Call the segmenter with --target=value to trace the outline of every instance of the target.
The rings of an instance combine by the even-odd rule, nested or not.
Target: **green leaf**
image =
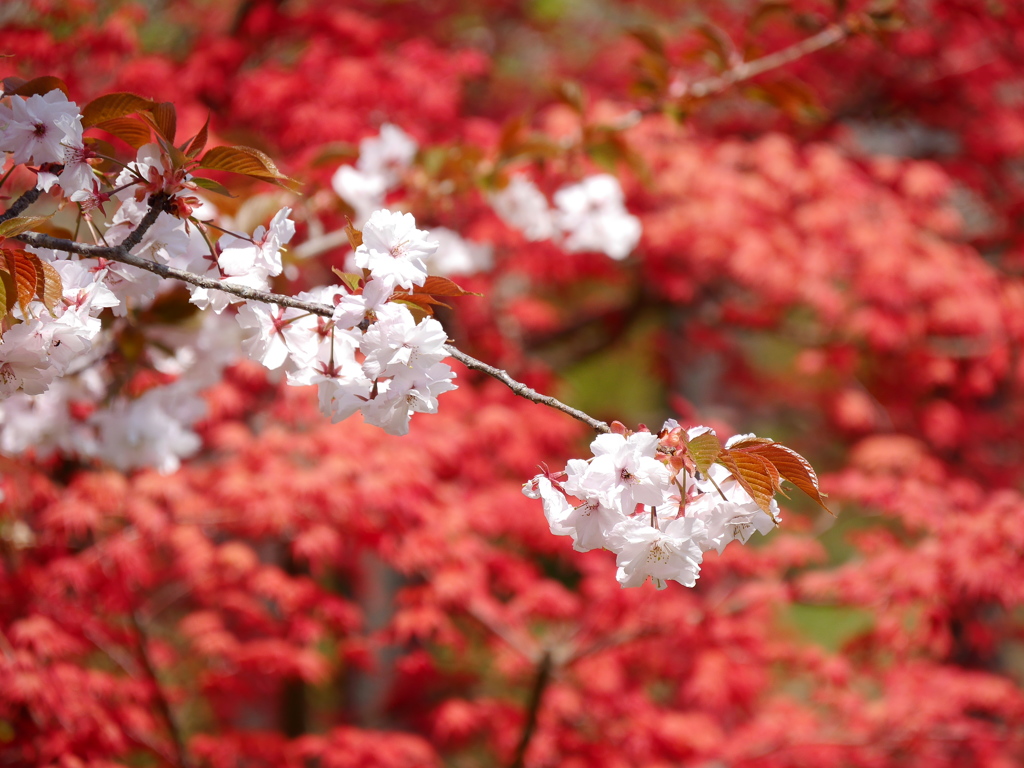
[[[149,111],[156,103],[151,100],[129,93],[122,92],[101,96],[85,105],[82,109],[82,122],[83,128],[89,128],[114,119],[124,117],[130,114]]]
[[[357,290],[362,279],[362,275],[358,274],[344,272],[335,267],[332,271],[346,287],[350,293],[354,293]]]
[[[236,197],[228,189],[218,182],[208,178],[204,177],[193,176],[191,181],[199,187],[214,193],[230,197]]]
[[[722,451],[721,443],[715,434],[709,431],[688,440],[686,447],[688,454],[692,459],[697,470],[702,474],[706,474],[711,465],[715,463]]]
[[[32,216],[30,217],[17,217],[9,219],[0,224],[0,238],[7,238],[14,237],[28,231],[36,229],[50,218],[50,216]]]

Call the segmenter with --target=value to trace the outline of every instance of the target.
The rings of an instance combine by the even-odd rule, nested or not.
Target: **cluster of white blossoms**
[[[373,212],[383,208],[387,193],[398,186],[415,158],[418,148],[416,141],[399,127],[389,123],[381,125],[379,136],[363,139],[359,145],[359,156],[355,166],[341,165],[332,177],[332,186],[337,195],[350,205],[354,212],[354,226],[362,227]],[[446,275],[472,274],[489,269],[493,263],[493,247],[487,243],[481,243],[466,239],[453,230],[443,227],[427,230],[431,239],[439,242],[440,246],[429,266],[431,274]]]
[[[42,457],[56,451],[83,459],[97,458],[123,471],[148,466],[170,473],[201,446],[193,427],[206,413],[200,393],[219,381],[225,367],[240,358],[238,325],[216,314],[236,297],[191,286],[193,303],[216,311],[199,313],[188,323],[145,327],[145,365],[157,380],[133,397],[112,384],[131,367],[124,364],[115,372],[103,365],[112,352],[116,359],[124,336],[139,332],[129,319],[130,310],[143,310],[178,283],[118,262],[29,247],[44,269],[53,269],[60,278],[61,295],[48,307],[38,300],[15,303],[6,314],[0,352],[0,450],[13,455],[30,449]],[[139,148],[136,159],[117,175],[113,196],[101,192],[102,177],[94,171],[83,137],[81,110],[61,90],[52,90],[44,95],[8,95],[0,106],[0,148],[15,163],[36,165],[37,188],[80,204],[90,214],[108,202],[118,204],[102,237],[108,245],[123,242],[139,225],[149,209],[149,195],[166,172],[165,157],[156,143]],[[284,209],[266,230],[260,227],[252,237],[224,235],[217,244],[216,254],[195,226],[162,212],[132,252],[158,263],[227,282],[267,289],[269,277],[281,272],[280,248],[295,231]],[[103,324],[99,313],[110,307],[115,322]],[[184,187],[173,194],[182,197],[188,193]]]
[[[765,535],[779,522],[778,507],[773,500],[767,515],[724,467],[712,463],[705,475],[672,458],[677,455],[679,424],[669,419],[658,435],[647,432],[602,434],[591,443],[592,459],[571,459],[563,472],[538,474],[522,488],[527,497],[541,499],[552,534],[570,536],[577,552],[606,548],[617,555],[617,579],[623,587],[641,586],[649,577],[658,589],[664,589],[670,579],[692,588],[698,577],[704,553],[712,549],[720,553],[734,539],[744,544],[755,530]],[[714,430],[700,426],[686,430],[689,440]],[[747,435],[733,437],[726,446],[752,436]]]
[[[199,181],[188,174],[199,162],[181,161],[184,150],[146,143],[112,181],[93,169],[78,106],[57,89],[42,95],[5,95],[0,103],[0,151],[37,173],[36,190],[78,205],[99,247],[66,246],[101,258],[30,247],[0,238],[0,331],[0,451],[62,454],[103,461],[123,471],[149,466],[168,473],[202,446],[194,425],[206,415],[202,394],[243,354],[284,375],[289,385],[317,387],[321,411],[335,423],[357,413],[394,436],[408,433],[412,414],[437,412],[439,395],[455,388],[445,330],[426,310],[438,295],[464,294],[452,281],[430,276],[429,259],[435,272],[471,272],[490,264],[490,250],[445,229],[419,230],[412,215],[382,208],[386,193],[400,183],[418,145],[396,126],[383,125],[380,136],[362,141],[358,166],[339,169],[334,189],[356,209],[362,229],[342,283],[299,293],[293,307],[266,302],[282,297],[254,295],[284,271],[282,250],[296,233],[287,207],[250,235],[227,231],[207,220],[217,212],[193,194]],[[785,478],[824,505],[811,465],[784,446],[749,435],[733,437],[723,448],[708,427],[685,429],[670,419],[659,434],[627,432],[620,426],[592,441],[593,458],[571,460],[562,473],[541,473],[523,487],[525,495],[541,499],[552,534],[571,536],[575,550],[609,549],[616,554],[619,583],[637,587],[650,578],[662,590],[670,579],[693,587],[705,552],[770,531],[779,521],[773,495]],[[557,191],[552,209],[539,189],[519,174],[491,200],[498,214],[532,240],[555,239],[570,251],[602,251],[620,260],[639,242],[640,222],[625,211],[617,179],[601,174]],[[204,311],[161,324],[154,303],[179,284],[124,262],[123,243],[131,243],[131,256],[183,272],[191,303]],[[51,244],[40,235],[19,235],[36,222],[19,220],[4,229],[6,236]],[[448,259],[438,268],[439,240]],[[103,205],[117,206],[108,220]]]
[[[610,174],[599,174],[560,189],[554,195],[555,208],[551,208],[543,192],[523,174],[513,176],[505,188],[491,196],[491,204],[498,215],[509,225],[520,230],[529,241],[554,239],[569,252],[597,251],[617,260],[625,259],[638,244],[642,232],[640,220],[625,209],[623,192],[618,180]]]
[[[361,411],[365,421],[395,435],[407,434],[412,412],[436,413],[438,395],[454,389],[452,369],[443,362],[447,337],[440,323],[428,316],[416,321],[408,305],[395,301],[399,288],[407,292],[425,284],[428,276],[426,261],[439,247],[426,231],[416,229],[413,215],[381,209],[371,214],[362,231],[362,244],[355,250],[355,263],[368,275],[352,288],[333,286],[298,295],[299,299],[336,306],[331,319],[292,308],[247,301],[236,316],[246,333],[243,346],[248,355],[271,369],[284,367],[289,385],[317,385],[321,411],[335,423]]]
[[[39,188],[48,191],[55,185],[59,186],[67,197],[77,201],[93,190],[94,171],[87,161],[90,155],[85,148],[80,112],[76,104],[70,101],[60,89],[54,89],[43,95],[36,94],[26,98],[16,95],[9,96],[9,104],[0,104],[0,152],[10,153],[15,164],[34,164],[38,166],[53,164],[64,166],[56,172],[41,170],[37,178]]]

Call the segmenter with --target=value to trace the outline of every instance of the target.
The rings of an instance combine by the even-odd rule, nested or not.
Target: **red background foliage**
[[[656,423],[668,416],[776,437],[823,467],[836,521],[798,500],[785,504],[784,526],[762,542],[706,560],[697,588],[619,590],[608,553],[577,554],[549,534],[539,507],[518,492],[542,460],[554,466],[585,449],[584,428],[459,369],[460,388],[401,439],[354,422],[327,425],[308,392],[284,389],[252,365],[238,365],[209,393],[203,452],[171,477],[145,471],[127,476],[61,459],[4,459],[0,537],[0,765],[99,764],[392,766],[525,764],[531,766],[1014,766],[1024,761],[1024,519],[1022,434],[1024,55],[1024,13],[1016,4],[967,0],[848,4],[843,14],[873,10],[872,29],[702,101],[663,107],[656,75],[667,68],[691,81],[808,38],[841,13],[830,3],[556,2],[349,3],[37,0],[0,9],[1,74],[62,76],[79,102],[116,89],[176,102],[184,135],[211,115],[215,140],[264,148],[290,176],[308,180],[303,215],[338,226],[345,213],[326,181],[357,141],[392,121],[420,141],[421,159],[402,192],[418,221],[495,243],[495,271],[464,281],[486,299],[464,299],[443,321],[457,345],[605,418]],[[541,147],[566,138],[556,155],[520,158],[547,191],[611,163],[645,232],[635,256],[623,263],[526,241],[494,216],[472,175],[500,154],[515,119]],[[328,281],[340,251],[307,263],[289,291]],[[551,95],[569,79],[587,95],[582,107]],[[663,54],[626,33],[637,25],[660,36]],[[602,132],[636,107],[646,112],[632,128]]]

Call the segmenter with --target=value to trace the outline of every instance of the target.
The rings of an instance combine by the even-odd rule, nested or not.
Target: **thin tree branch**
[[[550,396],[539,393],[522,383],[512,378],[507,372],[476,359],[459,350],[451,345],[446,345],[445,350],[449,355],[467,367],[487,374],[508,386],[516,395],[540,404],[546,405],[567,414],[591,427],[596,431],[602,433],[610,433],[610,428],[607,423],[596,419],[582,411],[571,407]]]
[[[181,728],[173,711],[159,679],[148,648],[148,637],[138,611],[133,610],[128,613],[136,634],[139,658],[146,676],[153,688],[158,708],[164,720],[174,746],[174,761],[179,768],[192,768],[192,762],[188,754]]]
[[[33,188],[24,193],[9,207],[7,211],[0,215],[0,223],[1,223],[17,216],[37,200],[42,192],[39,188]]]
[[[526,718],[521,736],[512,761],[508,768],[523,768],[526,753],[535,731],[544,693],[551,679],[553,668],[553,655],[550,650],[546,650],[540,659],[527,705]]]
[[[154,204],[134,232],[121,245],[113,246],[84,244],[39,233],[23,233],[16,238],[32,246],[72,253],[91,258],[100,258],[127,264],[150,272],[164,278],[173,279],[211,290],[218,290],[252,301],[300,309],[319,316],[333,317],[334,308],[326,305],[299,300],[292,297],[210,279],[182,270],[176,269],[130,253],[130,249],[140,242],[145,232],[159,217],[160,205]],[[485,373],[500,381],[521,397],[558,410],[586,424],[598,432],[610,432],[608,424],[561,402],[553,397],[539,393],[511,377],[507,372],[476,359],[451,345],[444,345],[446,353],[467,367]]]
[[[687,84],[682,95],[700,98],[722,92],[735,84],[752,78],[771,70],[776,69],[812,53],[830,46],[848,37],[851,31],[845,24],[832,24],[820,32],[812,36],[771,54],[735,65],[720,75]]]

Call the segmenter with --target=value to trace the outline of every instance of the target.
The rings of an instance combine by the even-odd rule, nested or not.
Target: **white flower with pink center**
[[[427,277],[427,266],[423,260],[436,252],[439,243],[428,239],[429,233],[416,229],[415,218],[410,214],[393,212],[384,209],[373,212],[362,231],[362,244],[355,250],[355,262],[358,267],[370,270],[374,278],[410,290],[416,285],[423,286]]]

